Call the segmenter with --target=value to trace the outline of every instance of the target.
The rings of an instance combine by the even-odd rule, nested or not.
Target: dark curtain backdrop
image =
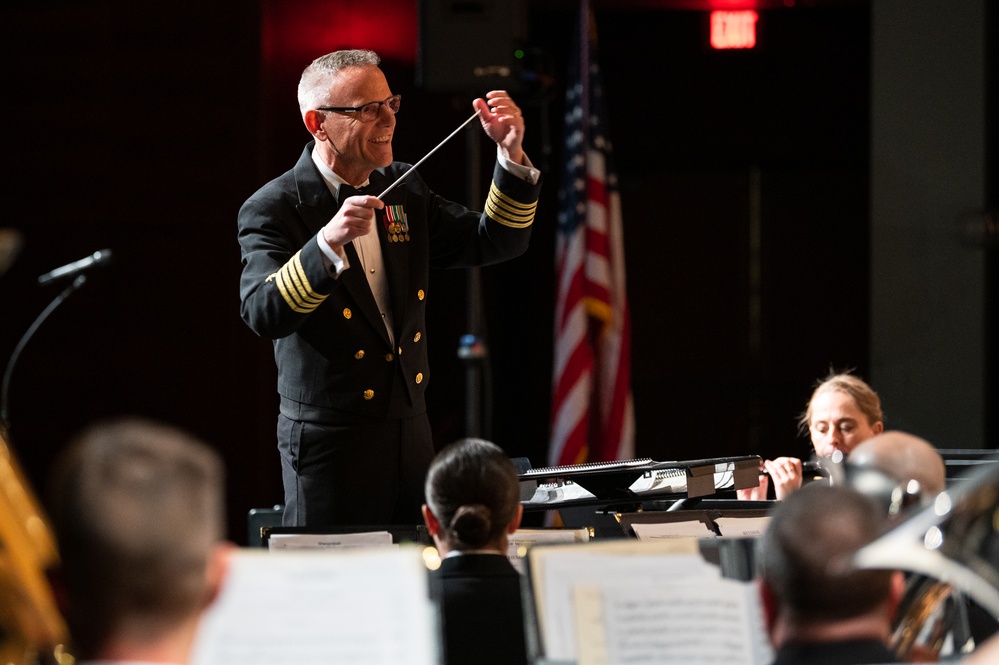
[[[64,303],[33,336],[14,369],[8,399],[11,443],[39,493],[50,461],[73,433],[99,418],[135,413],[181,425],[217,446],[228,463],[231,536],[244,542],[247,510],[282,501],[274,434],[277,402],[270,342],[256,338],[239,319],[236,211],[251,192],[292,165],[308,139],[294,104],[297,76],[314,54],[275,45],[275,27],[297,4],[224,1],[211,3],[6,3],[0,12],[4,49],[4,214],[0,227],[17,229],[25,239],[22,252],[0,281],[0,359],[8,358],[19,338],[62,287],[38,287],[37,275],[103,248],[112,248],[115,261]],[[603,71],[624,210],[628,288],[633,316],[633,360],[638,454],[664,460],[735,454],[808,454],[794,424],[815,380],[832,368],[867,370],[869,8],[864,1],[761,11],[760,44],[751,52],[713,52],[707,44],[707,13],[645,3],[597,4]],[[522,258],[481,271],[484,317],[490,354],[491,439],[540,466],[546,458],[552,353],[554,230],[562,153],[563,96],[575,10],[571,2],[531,2],[528,9],[528,64],[540,77],[517,93],[528,120],[527,151],[547,178],[530,251]],[[467,330],[467,272],[434,272],[429,307],[433,379],[428,393],[436,440],[441,446],[465,433],[465,368],[456,356],[459,337]],[[415,60],[395,55],[384,64],[392,86],[406,97],[395,140],[396,157],[414,163],[470,114],[470,94],[422,91],[415,85]],[[478,159],[488,180],[492,150],[458,137],[420,168],[435,190],[465,202],[468,169]]]

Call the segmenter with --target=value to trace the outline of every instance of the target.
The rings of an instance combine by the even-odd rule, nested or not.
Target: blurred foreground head
[[[213,598],[222,580],[215,557],[224,534],[224,472],[221,460],[208,446],[178,429],[147,421],[127,418],[98,424],[81,433],[62,454],[54,470],[49,490],[52,516],[62,560],[61,579],[65,586],[66,616],[78,658],[92,658],[106,653],[110,644],[147,645],[178,632],[178,627],[190,626]]]
[[[946,489],[946,468],[943,458],[932,444],[921,438],[905,432],[890,430],[877,435],[858,445],[847,459],[846,480],[856,489],[883,502],[896,503],[901,500],[890,495],[902,492],[908,497],[907,504],[927,505],[941,492]]]
[[[849,565],[852,554],[881,535],[888,526],[887,516],[870,498],[848,487],[811,484],[792,494],[774,509],[769,525],[760,540],[759,559],[761,590],[771,636],[777,646],[786,641],[821,641],[831,634],[842,635],[845,626],[849,626],[852,638],[875,638],[887,641],[891,616],[901,594],[902,575],[888,570],[852,570]]]

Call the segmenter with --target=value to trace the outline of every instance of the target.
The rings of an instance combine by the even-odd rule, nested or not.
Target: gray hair
[[[327,54],[316,59],[304,70],[298,86],[298,100],[301,112],[303,116],[307,111],[327,104],[329,91],[333,83],[333,79],[338,72],[349,67],[378,66],[380,62],[379,56],[371,50],[341,50]]]

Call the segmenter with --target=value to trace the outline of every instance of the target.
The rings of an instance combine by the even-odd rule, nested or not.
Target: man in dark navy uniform
[[[307,145],[297,165],[250,196],[239,212],[238,226],[243,266],[240,288],[242,318],[257,334],[274,340],[280,402],[278,437],[285,492],[284,525],[418,524],[424,475],[435,452],[423,397],[429,377],[425,318],[430,267],[466,267],[490,264],[518,256],[527,249],[540,188],[540,176],[523,152],[524,121],[519,108],[505,91],[493,91],[472,103],[484,131],[497,144],[497,160],[483,213],[474,212],[434,194],[417,171],[379,198],[410,166],[393,160],[392,139],[402,98],[392,92],[373,51],[337,51],[316,59],[303,73],[297,94],[304,122],[315,140]]]

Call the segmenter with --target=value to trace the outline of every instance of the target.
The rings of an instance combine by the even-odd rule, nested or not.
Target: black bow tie
[[[346,198],[362,194],[364,188],[357,189],[343,182],[338,189],[338,203],[342,206]]]

